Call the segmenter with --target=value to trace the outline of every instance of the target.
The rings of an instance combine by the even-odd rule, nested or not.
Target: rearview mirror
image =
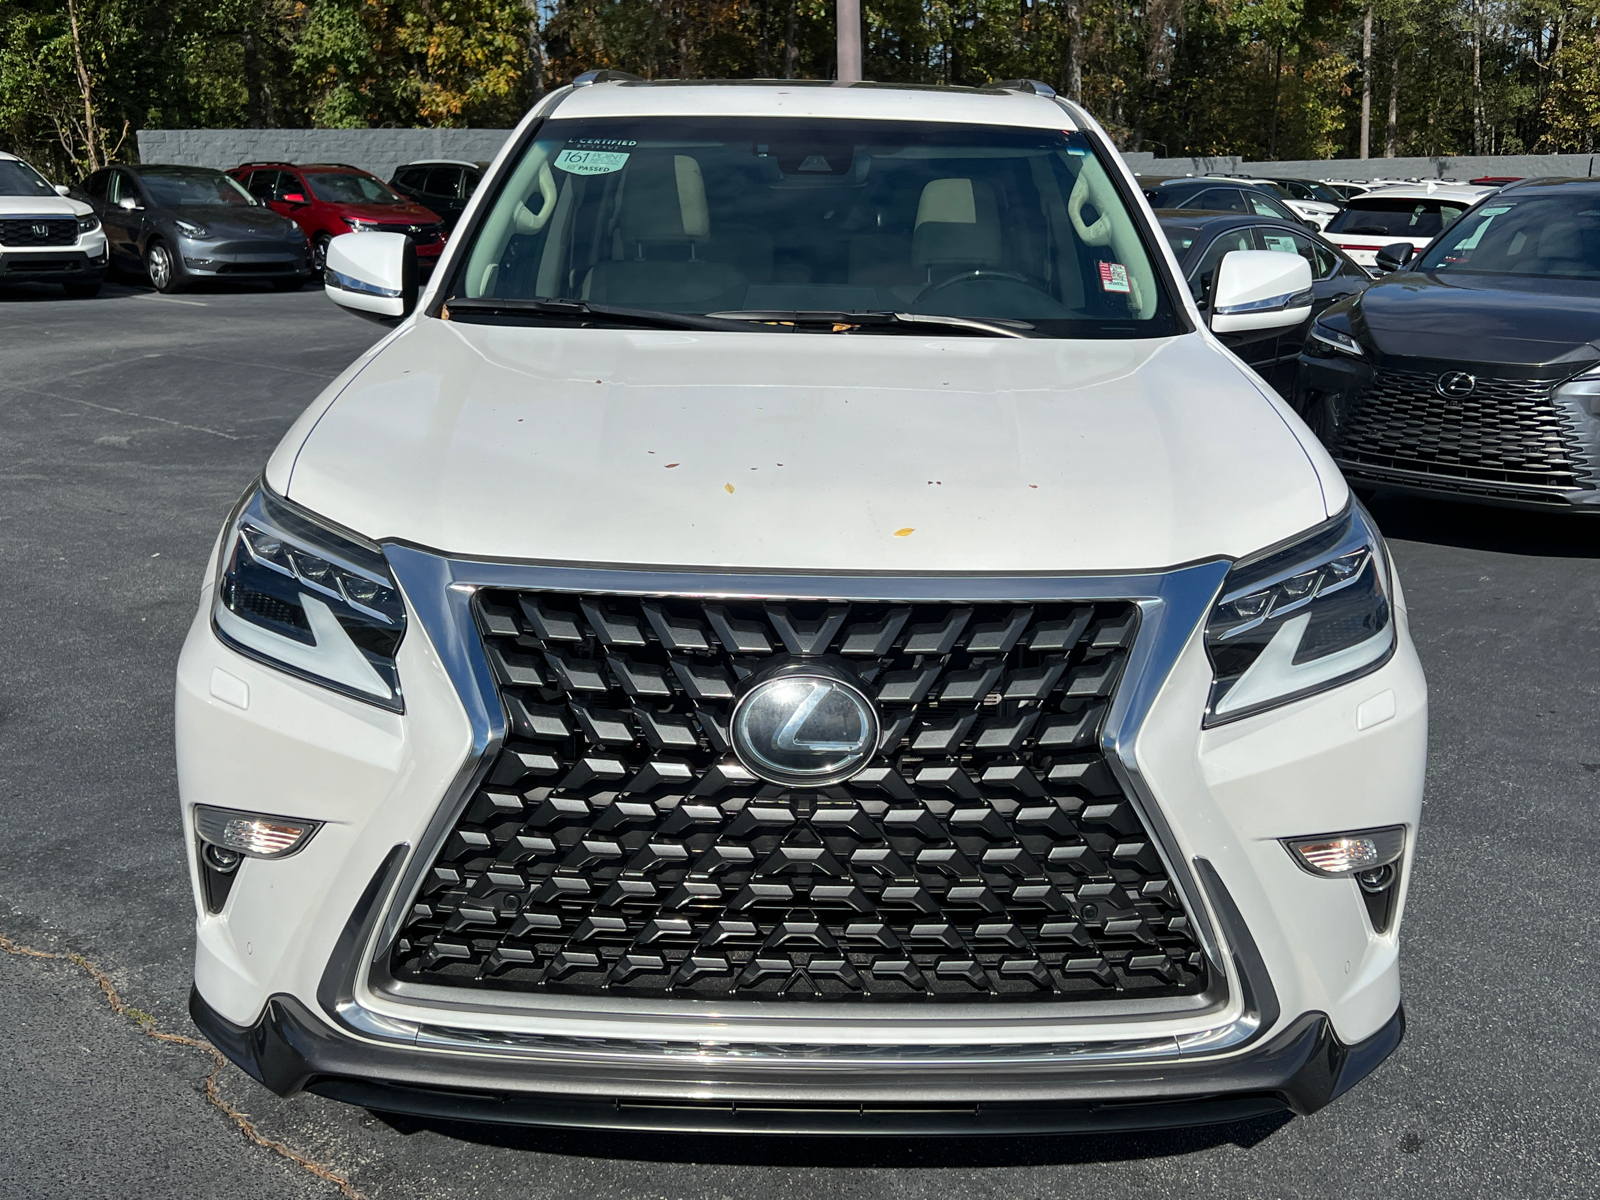
[[[1381,271],[1388,273],[1403,270],[1415,255],[1415,248],[1410,242],[1395,242],[1380,248],[1375,255],[1376,266]]]
[[[391,233],[362,232],[346,234],[333,238],[328,246],[324,273],[325,291],[334,302],[360,316],[385,324],[394,324],[408,316],[415,307],[418,293],[415,244],[409,236]]]
[[[1214,333],[1226,333],[1289,328],[1304,322],[1311,315],[1312,295],[1312,277],[1309,263],[1298,255],[1272,251],[1241,251],[1227,253],[1218,265],[1212,296],[1210,326]]]

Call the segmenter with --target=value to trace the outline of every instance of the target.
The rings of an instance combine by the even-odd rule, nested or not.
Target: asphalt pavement
[[[1600,522],[1378,496],[1372,506],[1398,560],[1432,697],[1431,766],[1417,863],[1403,935],[1403,979],[1410,1029],[1397,1055],[1357,1089],[1315,1116],[1162,1134],[1043,1139],[826,1141],[585,1134],[403,1122],[307,1095],[281,1101],[229,1066],[219,1074],[215,1103],[204,1094],[213,1063],[203,1051],[153,1039],[72,961],[0,955],[0,1197],[338,1197],[341,1186],[259,1142],[266,1139],[348,1181],[346,1193],[369,1197],[799,1198],[1044,1197],[1580,1197],[1600,1193],[1600,1007],[1595,988],[1600,929],[1594,861],[1600,835]],[[193,918],[178,816],[171,729],[172,677],[209,549],[220,522],[299,411],[381,331],[337,310],[314,288],[290,295],[247,287],[170,296],[114,284],[95,300],[67,301],[49,287],[0,288],[0,934],[15,944],[87,956],[154,1031],[194,1036],[187,1014]]]

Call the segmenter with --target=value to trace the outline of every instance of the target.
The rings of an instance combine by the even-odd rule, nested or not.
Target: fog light
[[[318,822],[202,806],[195,806],[195,824],[198,835],[206,844],[209,852],[213,848],[257,858],[282,858],[294,853],[304,846],[319,826]],[[225,870],[212,859],[208,853],[208,860],[219,870]]]
[[[1284,844],[1298,865],[1310,873],[1324,878],[1337,878],[1356,875],[1369,890],[1381,890],[1391,882],[1394,874],[1392,864],[1403,855],[1405,832],[1403,825],[1379,829],[1283,840]],[[1365,882],[1369,878],[1375,880],[1383,879],[1374,886]]]
[[[208,843],[203,846],[203,856],[207,865],[214,870],[223,874],[229,874],[236,870],[242,861],[243,856],[237,851]]]

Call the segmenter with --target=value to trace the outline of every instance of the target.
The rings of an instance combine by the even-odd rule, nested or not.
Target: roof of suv
[[[870,119],[998,125],[1076,131],[1068,112],[1050,96],[1007,90],[905,87],[874,84],[839,85],[806,81],[778,80],[713,82],[689,81],[610,81],[574,88],[548,116],[561,119],[657,116],[754,117],[808,117],[824,119]]]
[[[1491,186],[1477,186],[1439,182],[1437,183],[1379,185],[1355,198],[1363,201],[1381,198],[1412,199],[1443,199],[1475,201],[1497,190]]]

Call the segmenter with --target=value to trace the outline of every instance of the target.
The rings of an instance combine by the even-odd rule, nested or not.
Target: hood
[[[53,193],[33,196],[18,196],[0,195],[0,217],[23,216],[46,216],[73,217],[85,215],[93,211],[90,205]]]
[[[1141,570],[1251,552],[1316,524],[1328,516],[1319,476],[1285,419],[1230,356],[1200,335],[1148,341],[1032,340],[500,327],[421,319],[377,352],[319,418],[309,412],[296,429],[312,428],[299,451],[286,439],[267,475],[294,500],[376,540],[401,539],[462,556],[593,563],[834,571],[1037,572]]]
[[[1536,279],[1527,276],[1441,275],[1409,272],[1390,276],[1368,288],[1352,307],[1366,339],[1385,355],[1524,365],[1546,364],[1580,350],[1589,342],[1600,340],[1600,297],[1589,280]]]
[[[234,235],[256,233],[266,233],[273,236],[281,236],[292,228],[298,230],[294,222],[264,206],[219,205],[200,207],[169,208],[161,211],[171,219],[180,219],[204,226],[214,235]]]
[[[399,204],[339,204],[340,216],[385,223],[411,223],[426,224],[437,223],[441,220],[432,210],[415,203]]]

